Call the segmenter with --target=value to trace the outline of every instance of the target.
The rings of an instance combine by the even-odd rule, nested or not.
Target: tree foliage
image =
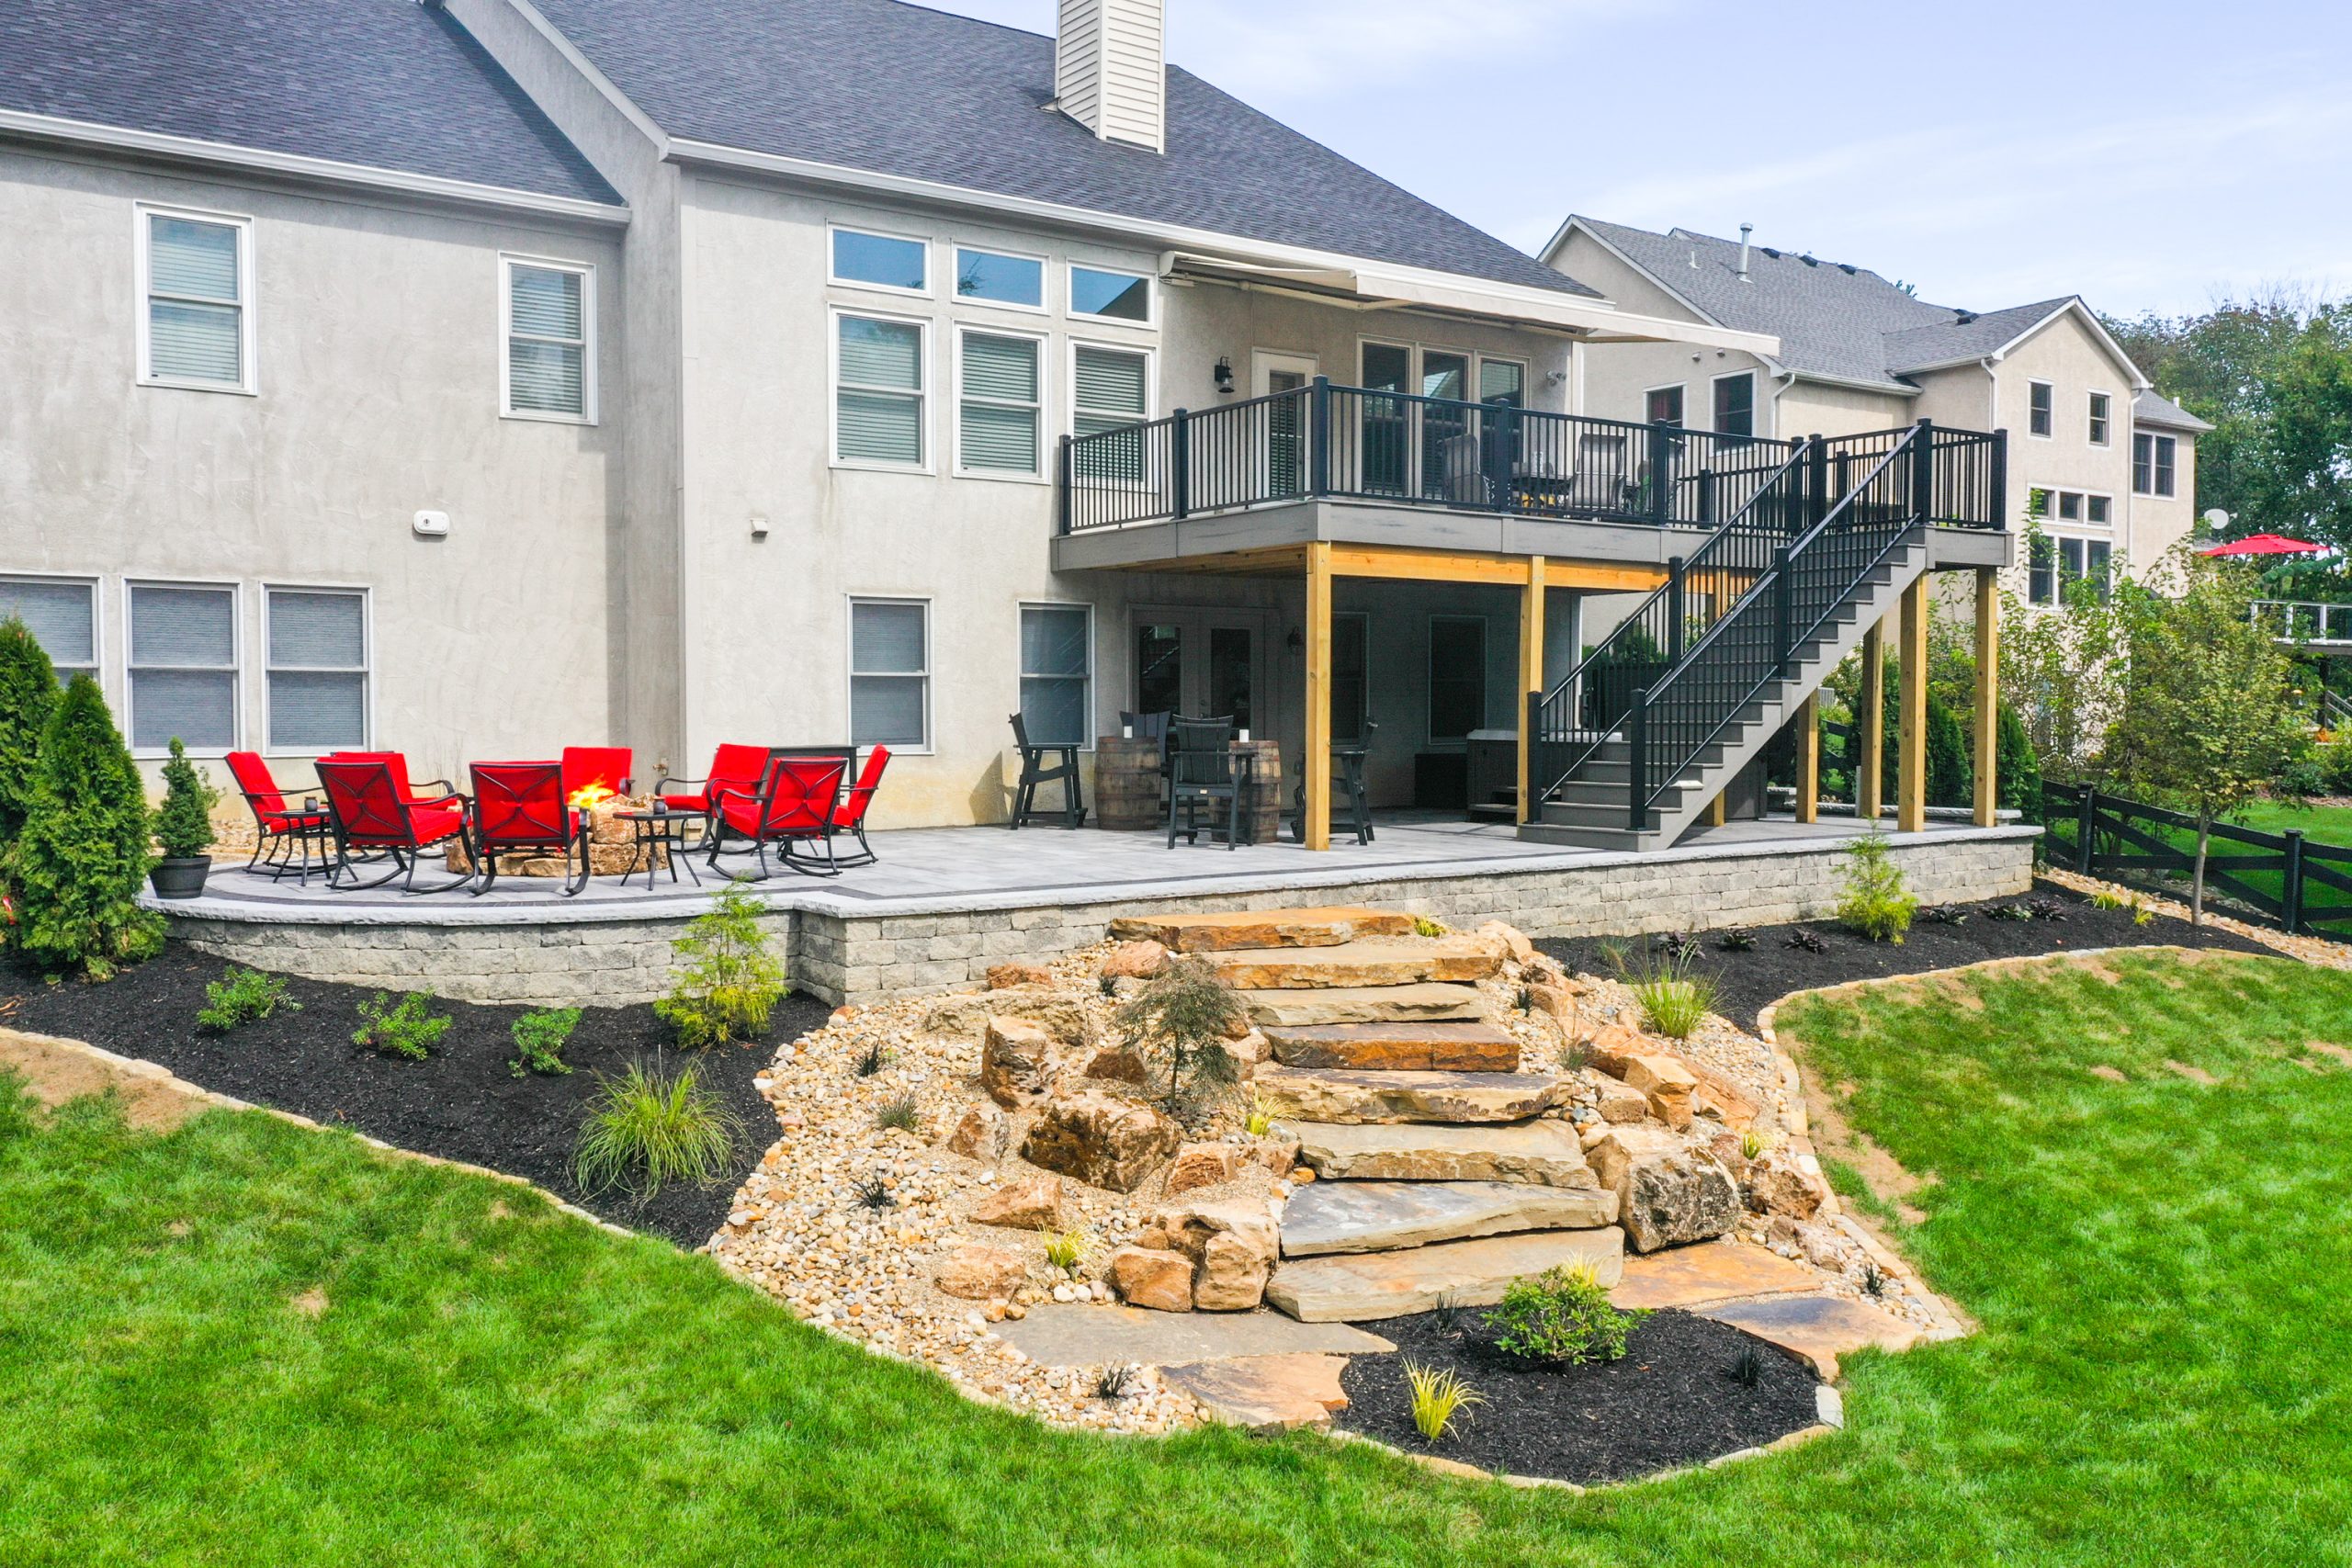
[[[1118,1011],[1117,1021],[1127,1040],[1166,1057],[1170,1095],[1175,1099],[1231,1087],[1238,1078],[1238,1065],[1223,1042],[1242,1030],[1247,1019],[1239,998],[1209,961],[1194,954],[1176,957]]]
[[[729,879],[719,890],[709,909],[693,919],[673,945],[683,964],[667,996],[654,1004],[657,1015],[672,1025],[681,1044],[694,1049],[763,1036],[768,1029],[774,1008],[788,992],[784,964],[773,954],[767,935],[758,924],[763,904],[743,881]]]
[[[214,840],[209,810],[220,795],[187,757],[183,742],[175,736],[170,742],[170,759],[163,770],[165,795],[154,817],[153,833],[165,857],[198,857]]]
[[[18,906],[14,942],[34,962],[51,969],[79,969],[96,980],[109,976],[118,964],[148,957],[162,944],[162,918],[139,907],[136,895],[150,866],[149,814],[141,782],[95,680],[81,673],[66,687],[41,734],[26,822],[9,859]]]
[[[0,845],[13,840],[22,829],[28,807],[40,734],[57,704],[59,694],[52,661],[21,620],[14,615],[0,620]]]

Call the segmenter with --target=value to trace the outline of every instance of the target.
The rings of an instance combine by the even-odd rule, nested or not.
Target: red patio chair
[[[317,763],[334,840],[335,860],[329,873],[329,886],[345,891],[379,886],[405,874],[404,892],[445,892],[472,881],[471,873],[437,886],[418,889],[413,878],[424,852],[464,836],[469,825],[468,801],[460,794],[429,800],[408,797],[398,787],[394,768],[389,761],[326,758]],[[355,852],[388,855],[393,866],[382,876],[365,882],[342,880],[351,872]]]
[[[715,835],[715,801],[725,793],[756,794],[763,784],[770,752],[766,747],[724,742],[717,748],[708,774],[702,779],[664,777],[656,782],[655,795],[668,811],[699,814],[704,818],[703,840],[707,845]]]
[[[257,842],[244,870],[277,880],[289,871],[299,871],[301,885],[306,886],[314,845],[321,851],[321,869],[324,869],[324,848],[329,827],[324,810],[289,807],[265,761],[254,751],[230,751],[225,758],[238,788],[255,817]],[[288,857],[300,850],[299,866],[288,863]]]
[[[562,789],[568,802],[585,787],[600,786],[616,795],[628,795],[632,782],[633,751],[628,747],[564,747],[561,755]]]
[[[534,852],[561,853],[567,864],[563,897],[573,897],[586,885],[590,873],[588,813],[569,804],[575,785],[566,764],[546,761],[472,763],[471,852],[479,885],[471,890],[477,896],[488,892],[496,881],[498,855]]]
[[[849,760],[837,754],[810,756],[778,755],[770,760],[757,792],[726,791],[716,797],[710,829],[710,864],[715,872],[721,852],[757,852],[761,881],[771,875],[766,847],[776,843],[785,864],[806,874],[837,875],[840,869],[831,844]],[[797,842],[822,845],[823,867],[799,860],[792,851]],[[729,852],[726,842],[730,834],[745,840],[744,849]]]
[[[844,868],[871,864],[877,859],[865,836],[864,821],[891,754],[888,747],[877,745],[872,749],[854,784],[843,793],[834,811],[834,828],[853,833],[860,846],[857,854],[839,858],[838,865]]]
[[[437,786],[437,794],[421,795],[412,785],[405,754],[398,751],[340,751],[328,754],[322,761],[373,762],[382,763],[390,769],[395,790],[401,799],[415,802],[429,802],[457,798],[458,795],[450,780],[437,779],[424,781],[428,786]]]

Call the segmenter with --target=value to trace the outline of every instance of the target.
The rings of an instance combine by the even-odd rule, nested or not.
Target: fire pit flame
[[[590,783],[572,792],[568,798],[568,803],[572,808],[594,811],[616,796],[617,791],[601,783]]]

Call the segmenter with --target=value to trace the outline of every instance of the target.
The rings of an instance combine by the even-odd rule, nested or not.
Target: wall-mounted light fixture
[[[1305,639],[1302,630],[1296,627],[1292,627],[1287,634],[1286,646],[1289,651],[1295,655],[1302,653],[1305,648]]]
[[[1221,396],[1231,396],[1235,390],[1235,380],[1234,370],[1229,357],[1221,356],[1214,367],[1213,375],[1217,392]]]
[[[749,517],[750,535],[755,539],[764,539],[769,532],[768,518],[763,514],[753,513]]]

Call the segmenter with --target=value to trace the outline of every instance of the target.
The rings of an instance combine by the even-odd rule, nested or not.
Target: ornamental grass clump
[[[420,993],[402,993],[395,1004],[387,993],[379,991],[356,1007],[361,1022],[351,1037],[356,1045],[411,1060],[424,1060],[454,1022],[449,1015],[433,1015],[429,998]]]
[[[44,724],[30,780],[26,820],[6,858],[17,916],[9,940],[31,962],[50,971],[77,970],[92,980],[108,979],[121,964],[141,961],[160,949],[164,932],[163,918],[140,907],[136,897],[151,865],[149,813],[141,782],[95,679],[80,673],[69,683]]]
[[[689,1063],[673,1073],[636,1061],[618,1078],[601,1076],[574,1151],[574,1179],[582,1192],[593,1195],[618,1187],[644,1202],[656,1196],[663,1186],[684,1181],[707,1190],[728,1171],[741,1133],[738,1122],[718,1093],[701,1084],[695,1066]]]
[[[1835,912],[1840,924],[1871,941],[1902,944],[1919,901],[1905,890],[1902,870],[1890,859],[1883,835],[1874,829],[1850,845],[1845,859],[1844,887]]]
[[[718,892],[709,911],[695,918],[673,945],[684,963],[669,995],[655,1004],[656,1013],[673,1027],[682,1046],[696,1048],[762,1037],[767,1032],[774,1009],[788,991],[783,964],[771,953],[767,937],[759,925],[762,904],[742,881],[729,879]]]
[[[1507,1288],[1498,1307],[1486,1315],[1486,1325],[1497,1331],[1496,1348],[1521,1359],[1549,1365],[1573,1365],[1613,1361],[1625,1355],[1630,1330],[1644,1314],[1619,1311],[1609,1302],[1607,1290],[1590,1264],[1557,1265],[1539,1275],[1514,1280]]]
[[[517,1055],[509,1062],[511,1075],[519,1078],[530,1074],[562,1077],[574,1071],[560,1056],[582,1015],[581,1008],[537,1010],[515,1018],[509,1029]]]
[[[286,997],[287,981],[282,977],[231,964],[221,979],[206,985],[207,1004],[197,1014],[199,1028],[216,1033],[224,1033],[249,1023],[266,1020],[281,1007],[288,1011],[300,1011],[301,1004]]]
[[[1715,1006],[1718,992],[1713,976],[1691,973],[1697,948],[1690,947],[1661,949],[1659,954],[1628,962],[1619,956],[1619,973],[1640,1004],[1645,1030],[1672,1039],[1688,1040]]]
[[[1170,1099],[1200,1098],[1212,1091],[1228,1090],[1238,1082],[1238,1066],[1224,1041],[1239,1032],[1247,1021],[1240,999],[1206,958],[1190,955],[1176,958],[1117,1012],[1116,1019],[1129,1043],[1157,1052],[1167,1061]]]
[[[1487,1402],[1454,1371],[1436,1369],[1408,1358],[1402,1364],[1410,1392],[1412,1419],[1425,1442],[1433,1445],[1452,1433],[1456,1417],[1466,1418],[1467,1409]]]

